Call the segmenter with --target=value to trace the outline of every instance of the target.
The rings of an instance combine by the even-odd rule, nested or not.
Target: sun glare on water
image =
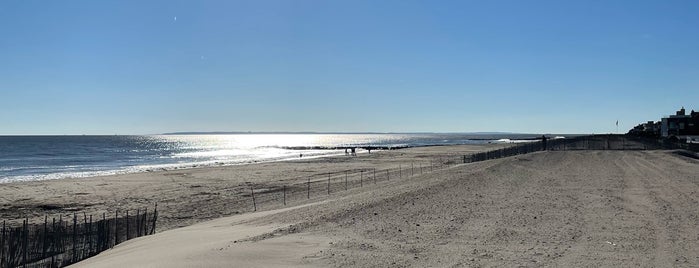
[[[186,158],[201,159],[207,159],[211,161],[224,161],[231,160],[240,161],[252,159],[273,159],[288,158],[300,155],[312,156],[337,153],[333,150],[319,150],[311,147],[329,147],[341,145],[343,138],[339,135],[285,134],[231,134],[229,135],[175,135],[161,136],[161,138],[172,143],[177,150],[172,157],[182,159]]]

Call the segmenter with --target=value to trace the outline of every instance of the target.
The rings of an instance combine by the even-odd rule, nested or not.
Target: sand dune
[[[308,262],[304,261],[304,257],[315,254],[319,248],[327,247],[329,239],[325,237],[306,234],[292,234],[263,240],[253,244],[243,242],[252,238],[272,233],[284,228],[282,223],[264,225],[254,224],[248,224],[251,220],[302,207],[298,207],[241,215],[214,220],[157,234],[148,238],[144,237],[128,241],[102,255],[78,263],[70,267],[231,267],[231,259],[235,259],[235,266],[242,267],[303,267],[308,266]],[[238,248],[237,243],[244,246]]]
[[[545,152],[477,163],[460,165],[402,180],[384,181],[375,187],[296,207],[227,217],[130,241],[76,265],[76,267],[257,267],[293,266],[376,267],[547,266],[578,267],[582,266],[623,267],[695,267],[699,266],[699,217],[699,161],[663,151],[578,151],[574,152]]]

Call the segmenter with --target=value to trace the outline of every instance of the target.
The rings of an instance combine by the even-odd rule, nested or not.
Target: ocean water
[[[160,135],[138,136],[0,136],[0,183],[19,181],[76,178],[149,171],[219,165],[227,165],[295,159],[301,154],[305,157],[319,157],[344,154],[342,147],[355,146],[372,146],[396,148],[435,145],[472,144],[495,142],[521,142],[538,137],[534,135],[510,134],[487,135],[461,134],[229,134],[208,134],[206,135]]]

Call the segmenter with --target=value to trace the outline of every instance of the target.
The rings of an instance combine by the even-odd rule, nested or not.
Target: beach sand
[[[461,155],[509,146],[505,144],[485,144],[483,145],[439,146],[411,148],[397,150],[377,151],[361,154],[355,157],[345,155],[320,158],[302,158],[290,161],[171,170],[98,177],[11,183],[0,184],[0,218],[16,223],[26,218],[35,223],[43,223],[45,216],[71,218],[73,213],[93,215],[100,219],[104,212],[108,216],[114,216],[117,209],[122,216],[128,210],[133,213],[146,208],[151,211],[157,202],[159,216],[157,224],[158,231],[189,225],[206,220],[252,211],[253,207],[250,195],[251,187],[255,188],[260,209],[266,210],[285,207],[282,202],[282,186],[290,187],[287,198],[289,205],[303,204],[327,197],[325,183],[329,173],[332,180],[333,197],[342,193],[346,171],[350,188],[359,188],[360,175],[371,176],[374,168],[380,171],[377,178],[386,175],[380,172],[390,168],[398,176],[398,167],[402,166],[404,176],[408,175],[411,163],[416,170],[422,164],[424,172],[428,165],[438,165],[437,161],[454,163],[460,160]],[[310,178],[313,182],[311,200],[307,200],[305,181]]]
[[[134,239],[75,265],[75,267],[416,267],[475,267],[484,266],[529,267],[547,266],[562,267],[695,267],[699,266],[699,197],[699,161],[666,151],[568,151],[564,152],[543,152],[476,163],[453,165],[430,172],[355,188],[328,196],[260,212],[239,214],[161,232],[151,236]],[[465,148],[443,147],[417,150],[444,154],[454,153]],[[411,152],[391,151],[412,160]],[[347,161],[352,163],[363,162],[362,157]],[[387,161],[396,161],[400,157],[392,156]]]

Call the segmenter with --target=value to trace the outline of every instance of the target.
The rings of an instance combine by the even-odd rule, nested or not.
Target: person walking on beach
[[[351,148],[351,154],[352,156],[356,156],[356,150],[353,146],[353,148]]]
[[[548,150],[547,149],[547,139],[545,135],[542,135],[542,146],[544,151]]]

